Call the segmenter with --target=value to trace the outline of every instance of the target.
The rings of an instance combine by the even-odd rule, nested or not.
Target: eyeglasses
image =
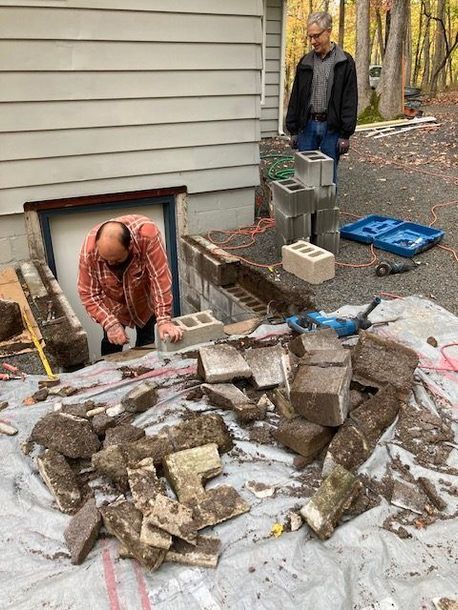
[[[314,40],[318,40],[321,36],[326,30],[327,29],[324,29],[320,32],[315,34],[309,35],[307,37],[310,41]]]

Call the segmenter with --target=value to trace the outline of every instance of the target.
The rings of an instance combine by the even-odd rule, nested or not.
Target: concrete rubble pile
[[[205,483],[223,472],[220,455],[233,447],[232,438],[222,418],[216,414],[206,414],[188,419],[170,427],[164,427],[155,436],[147,436],[144,430],[131,424],[132,416],[154,407],[157,401],[157,391],[155,385],[143,382],[126,395],[116,409],[98,406],[91,401],[80,404],[62,406],[57,410],[44,416],[36,423],[24,448],[26,454],[36,453],[37,470],[54,498],[58,509],[72,516],[64,535],[74,564],[82,563],[95,544],[102,526],[120,542],[120,557],[134,557],[148,569],[155,570],[165,561],[208,567],[216,567],[220,550],[220,542],[217,538],[201,534],[202,530],[249,511],[250,507],[232,486],[222,485],[206,490]]]
[[[119,405],[106,409],[89,401],[81,405],[68,405],[41,418],[32,431],[30,440],[44,448],[37,458],[38,469],[61,511],[74,515],[65,533],[73,563],[81,563],[92,547],[102,526],[120,542],[120,556],[135,558],[149,569],[155,570],[165,561],[210,567],[217,566],[220,540],[201,532],[206,528],[249,511],[250,507],[233,487],[222,485],[207,490],[204,483],[222,473],[221,454],[232,450],[233,442],[223,416],[215,413],[197,414],[152,436],[130,423],[135,415],[154,407],[158,399],[156,385],[143,381],[123,398]],[[329,538],[343,517],[348,516],[368,490],[365,479],[357,472],[375,450],[384,432],[406,411],[418,358],[413,350],[368,331],[361,332],[357,344],[349,349],[343,346],[334,330],[324,329],[276,340],[269,346],[255,339],[227,341],[200,347],[197,352],[197,372],[202,382],[188,393],[187,400],[206,400],[209,406],[231,413],[239,425],[251,430],[264,419],[274,441],[299,455],[294,460],[302,469],[313,462],[322,465],[321,476],[314,492],[302,508],[288,513],[291,531],[298,529],[304,521],[321,540]],[[441,511],[444,507],[429,481],[418,481],[424,495]],[[273,495],[274,490],[250,480],[244,486],[260,499]],[[101,503],[94,491],[94,477],[101,477],[107,486],[109,499]],[[392,504],[405,507],[406,491],[399,481],[392,490]]]

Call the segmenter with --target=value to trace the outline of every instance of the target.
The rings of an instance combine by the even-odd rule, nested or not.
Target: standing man
[[[79,264],[78,291],[82,302],[90,317],[102,326],[104,334],[101,344],[101,354],[105,355],[122,351],[124,344],[128,343],[125,327],[135,327],[137,332],[136,347],[154,342],[154,326],[157,322],[158,332],[162,340],[169,339],[174,342],[182,339],[182,330],[171,321],[172,298],[171,283],[171,275],[160,233],[157,227],[149,218],[138,215],[125,215],[95,226],[87,236],[81,250]]]
[[[307,36],[314,49],[302,57],[297,67],[286,118],[286,126],[291,135],[291,146],[301,151],[320,150],[325,154],[334,159],[334,183],[337,177],[337,166],[340,155],[349,152],[349,138],[355,132],[357,117],[357,84],[355,63],[351,55],[343,51],[338,45],[331,41],[332,18],[327,12],[317,12],[309,15],[307,22]]]

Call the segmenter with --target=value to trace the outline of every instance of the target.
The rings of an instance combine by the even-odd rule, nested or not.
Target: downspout
[[[282,0],[282,19],[281,32],[280,47],[281,51],[280,60],[280,72],[279,95],[279,105],[278,128],[279,135],[284,135],[283,123],[284,105],[285,81],[285,66],[286,44],[287,7],[287,0]]]

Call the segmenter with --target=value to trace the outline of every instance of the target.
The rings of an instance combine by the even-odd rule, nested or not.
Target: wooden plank
[[[243,143],[178,149],[104,154],[46,159],[38,159],[15,161],[7,161],[0,163],[0,184],[5,188],[14,188],[25,186],[114,178],[118,176],[155,175],[166,173],[197,170],[202,169],[251,165],[259,162],[259,152],[257,143]]]
[[[0,8],[0,38],[9,39],[72,40],[84,40],[173,42],[177,42],[256,43],[260,44],[262,40],[261,20],[256,16],[187,14],[151,12],[88,10],[72,9],[65,6],[58,8],[24,8]],[[271,33],[278,33],[276,26],[272,24]]]
[[[186,0],[186,3],[181,0],[129,0],[129,4],[124,0],[0,0],[0,6],[27,7],[33,6],[48,7],[57,7],[64,6],[70,8],[81,8],[111,10],[118,10],[126,12],[133,10],[157,12],[219,14],[252,15],[262,16],[263,12],[263,0],[233,0],[229,2],[225,0]]]
[[[261,69],[261,46],[256,44],[220,44],[143,42],[71,41],[27,40],[1,40],[0,45],[0,70],[15,71],[63,71],[144,70],[208,70]]]
[[[185,185],[189,193],[214,192],[230,189],[235,189],[255,186],[259,185],[259,164],[251,165],[199,170],[193,171],[154,175],[150,173],[142,176],[122,176],[108,179],[92,180],[86,180],[82,182],[71,182],[67,183],[0,190],[0,215],[5,214],[22,213],[24,202],[99,194],[105,194],[159,188],[175,187]]]
[[[18,303],[22,311],[25,311],[31,323],[32,329],[37,337],[38,341],[42,342],[42,337],[40,329],[34,317],[26,297],[24,293],[14,268],[12,267],[6,267],[0,271],[0,298],[14,301]],[[24,332],[14,338],[14,343],[24,343],[33,345],[30,334],[26,329]],[[0,343],[0,353],[8,353],[8,344],[11,344],[11,339]],[[27,348],[15,353],[23,353],[27,351],[32,351],[33,348]]]
[[[248,142],[255,142],[259,140],[259,121],[255,119],[243,119],[239,120],[188,123],[184,129],[182,124],[151,125],[83,129],[28,132],[14,132],[3,134],[0,150],[0,161],[59,157],[128,151],[168,149],[182,147]]]
[[[125,100],[60,102],[20,103],[3,103],[0,115],[0,131],[29,131],[121,126],[126,125],[161,124],[255,118],[259,116],[259,100],[257,96],[215,96],[207,97]]]
[[[259,70],[194,70],[185,72],[175,71],[146,71],[141,73],[135,72],[31,72],[24,73],[0,72],[0,102],[27,101],[110,99],[148,98],[233,95],[261,94]]]

